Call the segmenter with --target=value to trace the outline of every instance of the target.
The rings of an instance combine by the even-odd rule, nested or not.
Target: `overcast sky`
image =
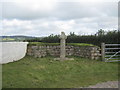
[[[65,1],[57,0],[22,0],[11,0],[13,1],[7,0],[2,0],[0,3],[0,12],[2,12],[0,18],[0,30],[2,31],[2,35],[20,35],[35,36],[39,36],[39,37],[43,36],[47,36],[51,34],[60,34],[61,31],[63,31],[67,34],[71,33],[69,32],[74,32],[77,34],[94,34],[100,29],[109,30],[118,29],[118,0],[89,0],[93,2],[89,2],[86,0],[73,0],[75,1],[69,0],[63,0]],[[0,33],[1,35],[1,31]]]

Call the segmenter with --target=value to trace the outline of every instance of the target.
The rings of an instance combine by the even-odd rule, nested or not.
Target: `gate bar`
[[[104,57],[111,57],[111,55],[107,55]],[[116,56],[120,56],[120,55],[114,55]]]
[[[105,52],[107,54],[109,54],[112,53],[110,54],[115,53],[117,52]]]
[[[120,49],[120,48],[105,48],[105,50],[117,49]]]
[[[105,44],[105,46],[120,46],[120,44]]]

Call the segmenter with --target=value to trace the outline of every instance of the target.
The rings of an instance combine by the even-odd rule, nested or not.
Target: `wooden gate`
[[[108,44],[102,43],[101,46],[101,50],[102,60],[106,62],[113,62],[120,61],[120,44]]]

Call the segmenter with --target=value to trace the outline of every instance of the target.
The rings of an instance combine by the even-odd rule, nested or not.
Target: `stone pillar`
[[[105,61],[105,43],[102,43],[101,45],[101,49],[102,61]]]
[[[61,39],[60,42],[60,60],[65,60],[66,51],[65,48],[65,42],[66,44],[65,39],[66,41],[67,37],[64,32],[61,32],[60,39]]]
[[[62,61],[67,60],[74,60],[74,58],[68,58],[64,57],[66,56],[66,48],[65,43],[66,45],[65,39],[66,41],[67,37],[64,32],[61,32],[60,39],[60,58],[56,58],[53,60],[58,60]]]

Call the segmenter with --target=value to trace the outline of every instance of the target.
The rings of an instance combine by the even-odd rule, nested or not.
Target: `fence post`
[[[102,61],[105,61],[105,43],[101,43],[101,51]]]

